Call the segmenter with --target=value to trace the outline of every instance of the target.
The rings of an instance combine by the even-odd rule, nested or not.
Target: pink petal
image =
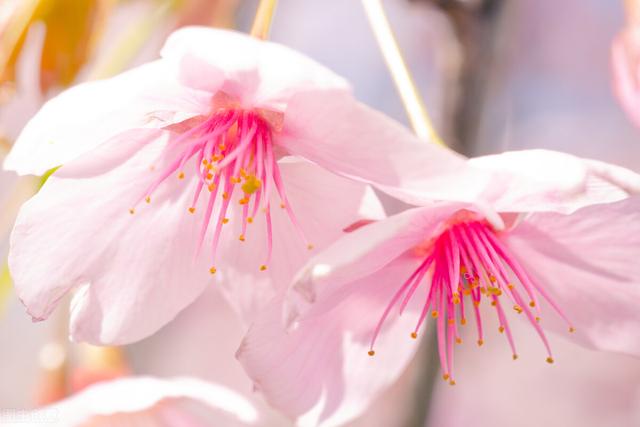
[[[623,109],[630,119],[634,122],[636,126],[640,126],[640,62],[640,30],[631,28],[625,30],[616,36],[611,47],[611,66],[613,74],[613,86],[614,92]]]
[[[4,167],[22,174],[41,175],[48,170],[66,163],[91,150],[117,134],[132,128],[165,126],[207,111],[211,94],[179,86],[171,68],[161,61],[154,61],[109,79],[81,84],[62,93],[45,104],[25,127],[5,162]],[[211,75],[211,81],[218,81],[215,75]]]
[[[265,215],[260,213],[247,228],[246,240],[242,243],[238,240],[241,230],[241,208],[235,209],[230,230],[224,230],[227,238],[219,252],[220,268],[216,276],[230,301],[247,322],[277,294],[290,283],[294,275],[309,258],[344,234],[342,230],[349,225],[361,219],[380,219],[385,215],[380,203],[370,187],[333,174],[311,163],[289,156],[278,161],[289,203],[307,240],[314,246],[310,251],[285,210],[280,208],[280,200],[274,190],[272,194],[271,211],[273,231],[273,246],[272,261],[265,272],[259,270],[266,257],[266,232]]]
[[[242,33],[226,30],[218,30],[207,27],[186,27],[175,32],[170,36],[162,50],[162,57],[179,64],[181,71],[181,81],[190,87],[212,91],[207,70],[217,70],[224,74],[225,82],[222,91],[239,98],[244,106],[255,108],[264,108],[282,111],[290,97],[301,90],[324,90],[336,88],[347,90],[349,86],[346,81],[328,69],[305,56],[280,44],[259,40]],[[197,67],[188,66],[189,64],[201,64]]]
[[[37,420],[42,422],[28,425],[76,427],[125,425],[130,426],[150,426],[205,427],[215,420],[216,425],[235,426],[253,425],[257,417],[256,411],[250,402],[240,395],[224,387],[192,378],[182,378],[162,379],[150,377],[130,377],[113,381],[98,383],[63,401],[30,413],[23,413],[25,420]],[[15,426],[25,425],[21,420],[16,420]],[[2,425],[15,425],[10,423]]]
[[[495,175],[491,185],[481,197],[491,202],[495,210],[502,212],[523,212],[550,211],[570,213],[584,206],[596,203],[606,203],[624,199],[630,194],[640,193],[640,175],[621,167],[597,161],[579,158],[565,153],[537,149],[531,150],[513,151],[470,159],[469,163],[475,167],[483,169]]]
[[[522,263],[528,266],[528,270],[553,297],[577,330],[571,337],[599,349],[640,355],[640,340],[637,335],[640,328],[640,313],[637,308],[640,297],[640,278],[636,264],[640,256],[640,197],[636,196],[619,202],[585,207],[570,215],[551,213],[533,214],[508,234],[507,242]],[[566,332],[567,326],[559,320],[553,311],[543,311],[542,326]]]
[[[489,175],[474,170],[467,166],[465,159],[452,151],[419,139],[398,123],[382,114],[356,101],[348,91],[333,90],[321,92],[302,92],[293,97],[285,113],[283,134],[277,139],[277,143],[285,147],[289,152],[306,158],[332,171],[370,183],[393,196],[409,203],[421,204],[432,199],[474,201],[487,185]]]
[[[35,320],[47,318],[64,294],[86,284],[75,296],[72,311],[71,335],[74,339],[96,343],[123,343],[140,339],[156,331],[196,298],[211,280],[207,261],[195,256],[198,227],[186,210],[192,194],[182,189],[192,177],[166,184],[156,192],[150,205],[143,203],[133,216],[129,210],[162,168],[161,162],[171,160],[165,152],[166,140],[158,139],[138,150],[133,149],[162,131],[146,130],[135,138],[129,133],[129,138],[111,141],[86,156],[89,164],[93,158],[111,157],[115,146],[132,155],[124,163],[104,173],[99,172],[81,179],[65,177],[65,171],[83,170],[83,157],[63,167],[50,178],[41,191],[21,207],[12,235],[9,262],[17,293]],[[155,164],[156,172],[149,170]]]
[[[307,425],[336,426],[357,416],[384,390],[398,378],[417,349],[416,342],[408,337],[415,323],[414,306],[406,316],[391,318],[379,337],[380,352],[371,358],[367,353],[370,339],[381,312],[397,288],[398,277],[404,277],[410,273],[413,263],[404,259],[393,263],[373,276],[353,284],[353,292],[334,306],[333,311],[302,319],[294,331],[286,332],[282,325],[280,298],[276,299],[258,318],[249,331],[238,352],[238,357],[259,390],[270,404],[291,417],[299,418],[299,423]]]
[[[334,304],[344,297],[345,292],[350,292],[353,282],[368,276],[380,270],[407,251],[432,238],[437,229],[455,212],[468,206],[464,204],[442,203],[427,207],[411,209],[378,222],[366,226],[346,235],[310,260],[298,274],[286,297],[286,319],[291,322],[300,317],[304,317],[306,312],[310,310],[314,313],[331,310]],[[410,274],[396,278],[396,290]]]

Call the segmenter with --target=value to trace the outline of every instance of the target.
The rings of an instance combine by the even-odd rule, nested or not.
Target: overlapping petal
[[[259,318],[250,329],[238,352],[238,357],[259,390],[263,392],[268,402],[292,418],[298,418],[298,424],[304,426],[337,426],[361,414],[372,400],[398,378],[417,349],[416,343],[408,337],[414,326],[416,307],[410,305],[405,316],[397,318],[387,324],[378,337],[382,351],[373,358],[367,355],[369,343],[380,313],[395,290],[398,278],[409,274],[414,264],[405,258],[393,262],[373,276],[351,283],[352,292],[336,303],[332,310],[307,317],[299,322],[294,330],[287,332],[282,328],[281,301],[275,300],[269,308],[260,313]]]
[[[531,215],[508,234],[505,241],[532,274],[562,308],[578,330],[571,336],[590,346],[599,349],[640,355],[640,313],[637,308],[640,297],[640,278],[637,273],[636,261],[640,256],[640,197],[635,196],[615,203],[591,206],[580,209],[571,215],[564,215],[556,213],[537,213]],[[566,327],[550,309],[543,319],[543,326],[566,332]]]
[[[265,272],[258,268],[264,261],[267,252],[266,217],[261,213],[247,228],[246,239],[243,243],[237,239],[242,232],[241,226],[242,208],[238,207],[232,217],[239,219],[230,224],[233,230],[225,230],[225,242],[219,257],[221,268],[215,276],[231,302],[249,322],[261,308],[288,285],[299,268],[314,254],[321,250],[346,233],[342,230],[361,219],[376,220],[384,218],[384,211],[379,201],[369,186],[336,175],[306,161],[292,157],[286,157],[279,161],[280,172],[285,183],[288,202],[296,217],[299,227],[294,224],[284,209],[279,208],[280,200],[275,193],[272,198],[271,222],[274,235],[272,261]],[[305,238],[313,247],[309,251]]]
[[[84,177],[65,177],[65,168],[71,171],[82,170],[85,162],[81,158],[60,169],[60,175],[53,175],[39,193],[22,206],[11,239],[9,262],[17,293],[33,317],[39,320],[46,318],[65,294],[82,286],[75,297],[72,312],[71,334],[75,339],[99,343],[123,343],[139,339],[155,331],[195,299],[210,281],[206,260],[196,256],[197,223],[186,212],[190,195],[179,187],[186,184],[180,179],[158,190],[151,205],[143,205],[133,216],[127,211],[143,194],[165,162],[169,162],[175,153],[166,150],[167,131],[149,130],[138,134],[138,138],[121,139],[105,144],[87,156],[101,156],[100,151],[110,152],[115,144],[132,155],[119,166]]]
[[[81,84],[66,91],[47,102],[25,127],[5,161],[4,168],[23,174],[42,175],[48,170],[66,163],[95,148],[116,135],[133,128],[146,128],[163,127],[209,111],[211,94],[181,86],[173,70],[161,61],[154,61],[109,79]],[[221,84],[220,75],[210,74],[209,81]]]
[[[170,36],[162,50],[162,57],[178,65],[181,71],[181,81],[191,87],[211,91],[214,87],[208,77],[210,72],[223,73],[225,81],[221,90],[239,99],[244,106],[282,111],[291,97],[302,90],[308,90],[321,92],[329,89],[338,89],[342,91],[350,91],[350,86],[346,81],[328,69],[303,55],[280,44],[257,39],[246,34],[203,27],[186,27],[175,32]]]
[[[496,210],[502,212],[540,212],[544,211],[570,213],[584,206],[597,203],[607,203],[621,200],[632,194],[640,193],[640,175],[622,167],[593,160],[580,158],[569,154],[554,151],[537,149],[533,150],[510,151],[499,154],[471,158],[468,163],[493,175],[491,182],[479,199],[485,200]]]

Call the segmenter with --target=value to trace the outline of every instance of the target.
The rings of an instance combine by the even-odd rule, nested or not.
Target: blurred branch
[[[381,52],[398,91],[414,131],[420,138],[424,138],[441,145],[445,145],[436,132],[409,70],[405,62],[388,20],[381,0],[362,0],[363,6]]]
[[[467,155],[471,155],[478,136],[482,114],[486,100],[486,94],[496,56],[500,47],[496,40],[500,30],[500,18],[505,4],[505,0],[484,0],[470,1],[448,0],[434,0],[435,5],[440,8],[449,19],[458,41],[461,51],[461,61],[452,85],[445,88],[445,110],[452,119],[451,125],[458,150]]]
[[[266,40],[268,37],[277,2],[277,0],[260,0],[250,33],[251,35],[260,39]]]

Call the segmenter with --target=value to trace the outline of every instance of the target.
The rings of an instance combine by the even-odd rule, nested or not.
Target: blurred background
[[[640,172],[640,130],[631,122],[614,96],[610,63],[612,39],[626,26],[624,2],[611,0],[566,0],[558,2],[487,0],[385,0],[385,6],[408,65],[441,137],[454,149],[471,156],[528,148],[547,148],[615,163]],[[484,427],[531,426],[640,427],[640,361],[625,356],[592,352],[552,336],[557,361],[552,367],[543,362],[543,349],[534,336],[514,325],[522,352],[519,360],[513,363],[506,340],[489,336],[484,347],[463,346],[457,353],[460,380],[454,388],[436,379],[438,367],[431,342],[424,342],[421,352],[394,388],[378,399],[369,413],[351,425],[375,426]],[[6,153],[24,125],[46,100],[70,85],[106,77],[155,58],[166,36],[179,26],[195,24],[249,30],[258,1],[254,0],[0,0],[0,157]],[[130,374],[193,375],[251,394],[251,385],[233,359],[243,326],[214,293],[209,293],[156,336],[123,349],[99,349],[66,342],[66,313],[62,310],[45,323],[33,324],[14,295],[4,261],[0,266],[0,409],[32,408],[64,397],[91,383]],[[377,47],[360,2],[339,0],[308,1],[280,0],[269,38],[309,55],[351,81],[357,98],[409,126],[405,111]],[[8,234],[18,206],[38,189],[41,181],[0,172],[0,259],[6,259]],[[286,420],[266,407],[256,394],[255,401],[262,414],[261,425],[288,425]],[[400,203],[384,198],[389,213],[403,209]]]

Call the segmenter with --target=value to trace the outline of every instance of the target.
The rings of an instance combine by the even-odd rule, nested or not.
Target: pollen
[[[547,357],[546,360],[547,363],[552,364],[554,363],[554,359],[551,357]]]
[[[260,271],[264,271],[267,270],[267,266],[263,264],[263,265],[260,266]]]
[[[212,275],[216,273],[217,271],[218,270],[214,267],[211,267],[209,270],[209,271]]]
[[[410,336],[411,336],[412,339],[417,339],[417,333],[413,332],[412,332]]]
[[[375,351],[371,350],[369,350],[368,353],[369,356],[373,356],[375,355]]]
[[[178,175],[178,179],[184,179],[185,175],[184,172],[180,172]]]
[[[150,203],[151,201],[151,199],[148,195],[145,199],[146,203]]]
[[[188,210],[191,214],[194,214],[196,209],[194,208],[196,207],[189,207]]]
[[[244,234],[241,234],[238,239],[242,242],[246,241],[245,240],[245,238]]]

